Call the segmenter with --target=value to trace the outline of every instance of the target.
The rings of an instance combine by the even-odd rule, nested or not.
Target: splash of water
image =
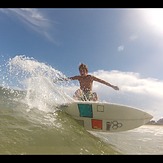
[[[65,84],[64,82],[59,82],[53,83],[54,79],[56,81],[62,78],[66,77],[64,74],[48,65],[44,63],[39,62],[33,58],[30,58],[23,55],[19,55],[21,56],[15,56],[14,58],[10,59],[8,63],[10,74],[12,74],[15,81],[19,82],[19,86],[26,90],[26,95],[24,100],[23,98],[23,102],[25,102],[29,107],[30,108],[37,108],[40,110],[46,111],[50,111],[54,110],[55,107],[60,104],[69,102],[73,100],[69,95],[65,93],[64,88],[69,83]]]

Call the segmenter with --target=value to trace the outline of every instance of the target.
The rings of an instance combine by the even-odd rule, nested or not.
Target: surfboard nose
[[[153,116],[149,114],[150,120],[154,117]]]
[[[144,114],[145,124],[149,122],[153,117],[151,114],[145,112]]]

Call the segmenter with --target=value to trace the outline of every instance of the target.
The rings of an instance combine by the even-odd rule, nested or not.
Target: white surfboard
[[[59,107],[60,108],[70,115],[80,123],[87,130],[93,131],[108,132],[114,132],[125,131],[133,129],[141,126],[145,124],[150,121],[153,117],[153,116],[139,109],[132,107],[118,104],[108,103],[83,101],[79,102],[80,101],[71,103],[67,104],[64,104]]]

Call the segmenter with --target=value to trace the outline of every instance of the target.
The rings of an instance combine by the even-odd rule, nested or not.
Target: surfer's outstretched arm
[[[93,80],[106,85],[111,87],[116,90],[119,90],[119,87],[111,84],[110,83],[98,78],[94,76],[93,75]]]
[[[59,81],[64,81],[75,80],[79,80],[80,76],[75,76],[71,77],[61,77],[54,80],[52,81],[55,83]]]
[[[61,77],[63,78],[58,78],[53,80],[54,84],[55,83],[59,81],[68,81],[69,79],[70,78],[65,78]]]
[[[68,79],[73,80],[79,80],[80,78],[80,76],[76,75],[78,76],[68,77]]]

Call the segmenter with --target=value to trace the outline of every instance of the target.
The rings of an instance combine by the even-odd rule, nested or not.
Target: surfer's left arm
[[[116,90],[119,90],[119,87],[111,84],[110,83],[98,78],[94,76],[93,75],[93,80],[101,83],[111,87]]]

